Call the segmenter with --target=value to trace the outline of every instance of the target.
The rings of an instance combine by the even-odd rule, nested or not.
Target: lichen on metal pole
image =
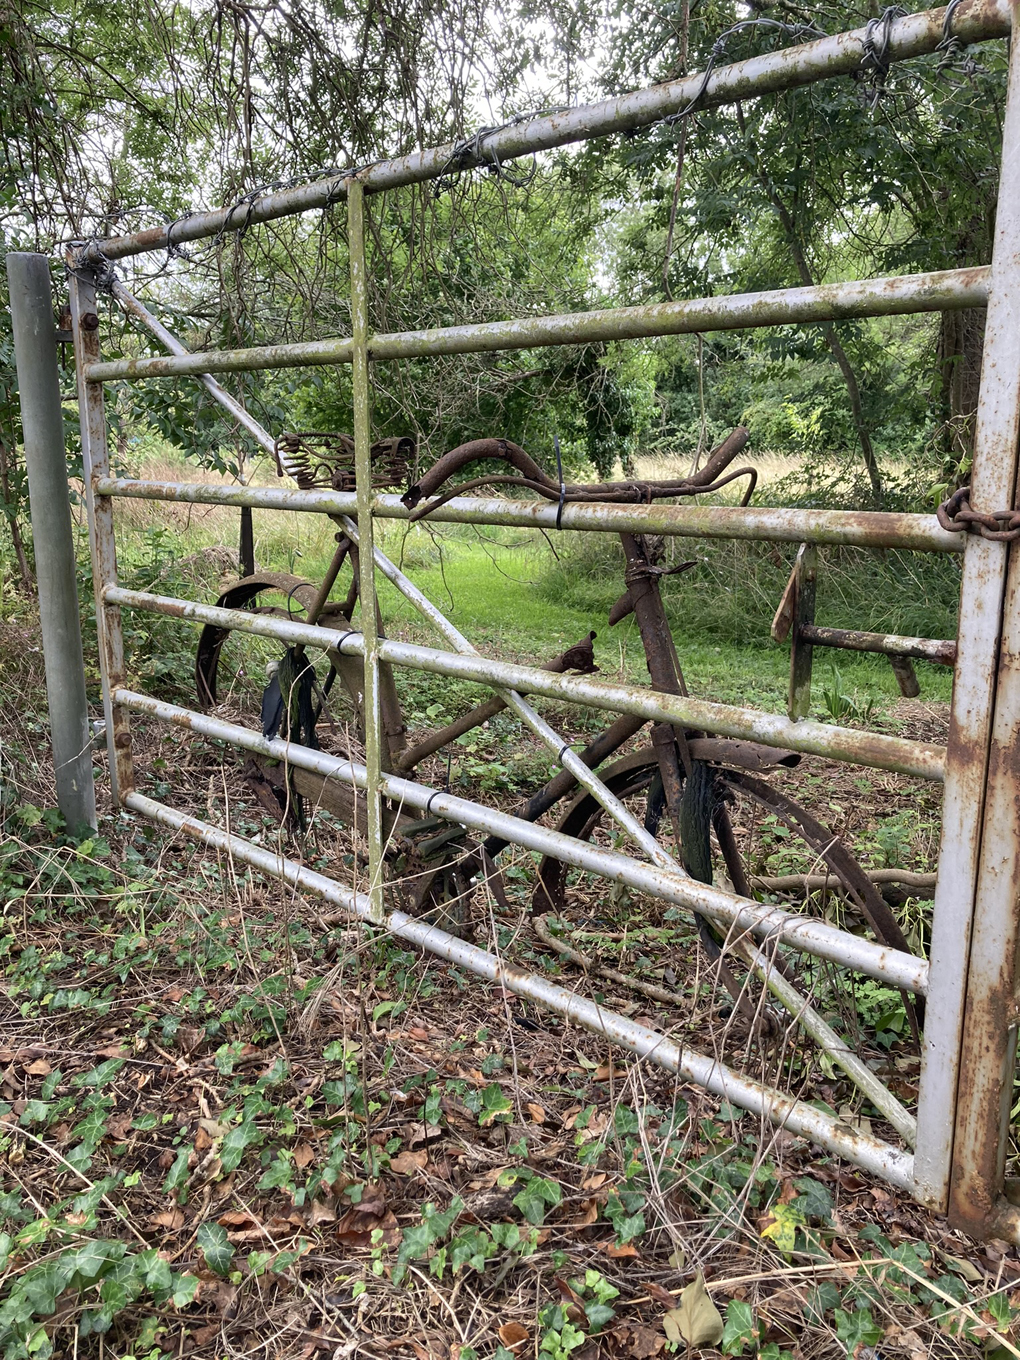
[[[95,791],[76,578],[49,261],[43,254],[8,253],[7,268],[35,558],[53,760],[58,806],[71,830],[96,826]]]
[[[798,543],[811,542],[874,548],[887,547],[916,551],[962,554],[964,535],[943,530],[934,514],[758,507],[640,504],[566,503],[560,517],[561,530],[646,533],[685,537]],[[354,493],[322,489],[306,491],[291,488],[239,486],[108,478],[98,485],[99,494],[118,497],[213,505],[238,505],[330,515],[351,513],[357,508]],[[429,521],[551,529],[557,528],[558,506],[547,502],[457,496],[429,513]],[[374,497],[375,517],[407,520],[411,512],[396,495],[379,494]]]
[[[369,890],[372,919],[380,923],[384,920],[383,885],[383,836],[380,793],[381,759],[381,730],[378,638],[373,550],[374,546],[371,473],[371,385],[368,354],[368,282],[365,249],[364,187],[354,178],[348,182],[348,242],[350,269],[353,351],[352,376],[358,535],[360,542],[358,561],[361,632],[364,640],[364,724],[368,786],[366,790]]]

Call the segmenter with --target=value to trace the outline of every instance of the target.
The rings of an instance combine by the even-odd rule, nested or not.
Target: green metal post
[[[52,749],[58,805],[72,831],[97,826],[90,732],[75,569],[73,531],[68,486],[49,263],[43,254],[9,253],[7,264],[38,587]]]
[[[367,780],[366,796],[369,857],[369,896],[372,920],[381,924],[384,919],[383,884],[383,833],[379,787],[381,774],[381,731],[378,638],[374,568],[374,546],[371,473],[371,386],[368,355],[368,290],[364,222],[364,188],[357,179],[348,180],[348,235],[351,287],[352,332],[353,420],[359,544],[359,584],[361,629],[364,640],[364,715]]]

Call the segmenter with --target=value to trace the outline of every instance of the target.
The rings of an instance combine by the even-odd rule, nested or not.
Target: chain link
[[[963,486],[937,508],[937,518],[943,528],[952,532],[976,532],[986,539],[1002,542],[1012,542],[1020,540],[1020,510],[1005,510],[982,514],[969,507],[970,486]]]

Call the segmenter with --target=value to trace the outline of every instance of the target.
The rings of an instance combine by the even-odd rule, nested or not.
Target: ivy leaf
[[[403,1262],[424,1258],[435,1239],[435,1235],[428,1224],[413,1225],[405,1229],[403,1235],[398,1253],[398,1261]]]
[[[758,1340],[758,1329],[751,1306],[740,1300],[732,1299],[727,1306],[725,1323],[720,1343],[720,1347],[725,1355],[742,1356],[746,1346],[754,1346]]]
[[[517,1207],[528,1222],[535,1226],[541,1226],[544,1222],[547,1207],[556,1207],[561,1201],[562,1193],[558,1183],[539,1177],[533,1177],[513,1199],[513,1204]]]
[[[202,1253],[209,1268],[221,1276],[226,1276],[234,1255],[234,1248],[228,1241],[226,1229],[218,1223],[206,1221],[200,1225],[196,1234],[196,1242]]]
[[[793,1203],[806,1219],[818,1219],[828,1222],[831,1218],[833,1203],[830,1192],[823,1184],[811,1177],[796,1179],[794,1184],[799,1193]]]
[[[179,1309],[185,1307],[192,1302],[196,1294],[199,1282],[198,1277],[190,1274],[182,1274],[174,1277],[174,1286],[171,1301],[174,1307]]]
[[[482,1092],[481,1108],[478,1117],[479,1126],[484,1127],[491,1123],[499,1116],[512,1111],[513,1107],[512,1101],[507,1097],[500,1086],[496,1084],[488,1084]]]
[[[190,1148],[182,1147],[179,1151],[176,1158],[167,1175],[162,1188],[165,1193],[170,1193],[182,1187],[188,1178],[188,1164]]]
[[[713,1303],[706,1288],[703,1275],[700,1271],[695,1280],[682,1291],[678,1307],[668,1311],[663,1318],[663,1328],[668,1339],[673,1342],[685,1341],[691,1348],[719,1344],[724,1332],[724,1321]]]
[[[584,1308],[590,1330],[594,1332],[598,1332],[615,1317],[615,1310],[606,1303],[594,1301],[584,1303]]]
[[[773,1240],[780,1251],[787,1255],[795,1250],[797,1229],[804,1227],[804,1215],[795,1204],[774,1203],[769,1210],[771,1220],[761,1231],[761,1237]]]
[[[845,1345],[848,1355],[853,1356],[858,1347],[865,1346],[873,1347],[882,1339],[883,1331],[881,1327],[877,1326],[868,1308],[858,1308],[849,1313],[839,1309],[835,1310],[834,1317],[838,1339]]]
[[[253,1119],[247,1118],[228,1131],[224,1137],[220,1152],[221,1168],[223,1174],[228,1174],[238,1168],[248,1147],[261,1141],[261,1136]]]

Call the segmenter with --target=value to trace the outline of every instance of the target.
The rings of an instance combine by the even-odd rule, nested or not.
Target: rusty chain
[[[984,513],[971,509],[969,504],[970,486],[963,486],[939,506],[936,513],[940,526],[952,532],[976,532],[986,539],[1002,542],[1020,541],[1020,510],[1006,510]]]

